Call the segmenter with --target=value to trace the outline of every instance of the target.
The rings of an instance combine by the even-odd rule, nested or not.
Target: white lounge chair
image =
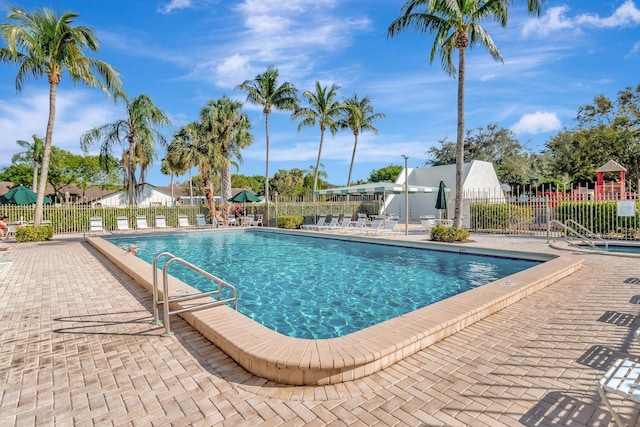
[[[117,219],[117,230],[120,231],[125,231],[130,230],[129,224],[128,221],[128,217],[124,216],[118,216]]]
[[[341,221],[338,222],[334,227],[330,227],[328,231],[340,231],[348,228],[351,227],[351,215],[344,215]]]
[[[208,224],[206,220],[206,218],[204,214],[197,214],[196,217],[196,226],[199,227],[218,227],[218,221],[214,218],[212,224]]]
[[[320,226],[315,226],[309,229],[316,231],[319,231],[330,230],[334,228],[338,225],[339,218],[339,214],[332,214],[330,222]]]
[[[155,217],[155,227],[158,228],[167,228],[166,221],[166,219],[164,215],[159,215]]]
[[[137,216],[136,219],[136,228],[139,229],[147,229],[149,228],[147,222],[147,220],[145,216]]]
[[[362,230],[366,225],[367,218],[368,218],[366,214],[358,214],[358,218],[354,224],[351,224],[347,227],[341,227],[336,230],[339,230],[337,231],[350,233],[351,232],[358,232]]]
[[[399,218],[395,216],[389,217],[386,223],[383,227],[380,227],[376,230],[371,230],[376,234],[389,234],[397,232],[394,229],[397,224],[398,224],[399,220]]]
[[[90,220],[90,231],[89,229],[90,234],[93,233],[103,233],[104,231],[103,222],[102,217],[91,217]]]
[[[421,226],[421,231],[423,231],[427,233],[430,233],[431,229],[436,225],[436,221],[435,216],[431,215],[423,215],[425,216],[420,216]]]
[[[305,230],[309,230],[314,229],[318,227],[324,226],[326,221],[326,215],[321,215],[318,219],[316,223],[317,224],[311,224],[303,225],[302,224],[301,229]]]
[[[234,214],[230,214],[228,218],[228,225],[231,226],[237,226],[238,224],[238,222],[236,217]]]
[[[364,233],[369,233],[377,230],[381,227],[383,226],[384,221],[384,217],[382,216],[376,216],[370,226],[363,226],[360,231]]]
[[[192,227],[191,226],[188,221],[188,217],[185,215],[179,215],[178,218],[178,227],[184,227],[182,228],[190,227]]]

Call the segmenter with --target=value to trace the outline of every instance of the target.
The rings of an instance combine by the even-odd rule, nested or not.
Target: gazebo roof
[[[601,173],[615,172],[619,172],[621,171],[625,172],[628,170],[621,165],[613,160],[609,160],[608,162],[599,168],[596,172]]]

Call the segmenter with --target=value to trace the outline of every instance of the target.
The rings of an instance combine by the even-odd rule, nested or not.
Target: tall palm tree
[[[170,175],[170,187],[171,199],[174,200],[174,176],[179,176],[183,175],[186,171],[186,167],[182,164],[178,162],[173,162],[169,156],[165,156],[161,161],[160,172],[165,175]]]
[[[49,83],[49,114],[43,151],[40,180],[33,225],[38,226],[42,220],[44,195],[47,181],[56,109],[56,92],[65,71],[75,83],[83,83],[91,87],[98,87],[116,96],[122,95],[121,83],[118,72],[109,64],[94,58],[85,56],[83,52],[84,47],[96,53],[99,48],[99,42],[90,28],[83,26],[72,26],[73,22],[79,15],[72,12],[66,12],[59,16],[47,8],[37,8],[32,14],[20,7],[12,7],[9,12],[4,23],[0,27],[0,33],[7,47],[0,48],[0,61],[18,64],[18,71],[15,83],[17,92],[21,92],[24,84],[31,76],[35,79],[46,75]]]
[[[100,154],[101,164],[106,165],[105,160],[112,155],[115,145],[124,145],[123,160],[123,167],[126,178],[125,185],[128,191],[130,205],[136,204],[138,197],[137,192],[136,171],[140,166],[140,183],[144,183],[145,171],[156,157],[155,144],[166,145],[166,139],[155,127],[169,125],[170,121],[166,114],[156,107],[147,95],[142,94],[132,100],[125,98],[127,116],[123,119],[94,128],[85,133],[81,138],[81,147],[86,150],[97,141],[101,141]]]
[[[265,200],[269,201],[269,149],[270,145],[269,134],[269,116],[273,109],[287,111],[295,111],[299,103],[297,96],[297,90],[293,84],[285,82],[278,86],[278,80],[279,74],[278,70],[271,64],[264,73],[256,76],[254,80],[247,80],[235,88],[247,92],[247,101],[254,104],[262,106],[265,119],[266,164],[265,173]]]
[[[19,161],[25,161],[33,163],[33,171],[32,190],[37,193],[37,178],[38,170],[42,162],[43,151],[44,145],[44,141],[35,134],[31,137],[33,138],[33,143],[23,140],[17,140],[16,143],[27,150],[25,152],[16,154],[12,158],[12,162]]]
[[[314,203],[316,199],[315,192],[317,188],[317,183],[325,130],[328,129],[333,135],[339,130],[339,121],[346,110],[342,102],[335,100],[339,86],[333,84],[328,90],[327,86],[321,86],[320,82],[316,81],[315,86],[315,92],[307,90],[303,93],[303,97],[308,101],[309,107],[300,108],[294,112],[291,119],[302,119],[298,126],[298,132],[305,127],[319,125],[321,133],[317,159],[314,176],[312,193]]]
[[[492,39],[480,23],[483,19],[497,21],[502,27],[506,27],[508,19],[508,10],[513,0],[408,0],[401,9],[402,15],[391,23],[387,31],[388,37],[392,37],[404,30],[408,29],[435,34],[435,38],[430,55],[430,62],[439,52],[442,67],[447,74],[458,78],[458,108],[456,154],[456,190],[454,214],[454,225],[460,228],[462,221],[464,148],[464,90],[466,49],[474,45],[480,45],[486,47],[493,58],[498,61],[502,61],[502,56]],[[540,15],[543,0],[527,0],[528,11]],[[458,55],[458,67],[456,71],[452,56],[457,49]]]
[[[378,131],[373,125],[377,119],[386,117],[385,113],[374,113],[370,98],[366,96],[359,100],[357,93],[353,96],[345,100],[344,103],[346,110],[344,118],[340,122],[341,127],[350,129],[354,135],[354,143],[348,176],[347,186],[351,186],[351,179],[358,141],[359,132],[370,131],[378,135]]]
[[[219,147],[221,166],[220,170],[221,180],[221,192],[225,215],[229,214],[228,210],[229,204],[228,200],[231,196],[231,167],[234,158],[242,162],[241,150],[252,144],[254,138],[250,132],[251,126],[248,116],[240,112],[243,103],[233,101],[224,95],[221,99],[208,101],[201,114],[201,120],[211,142]]]

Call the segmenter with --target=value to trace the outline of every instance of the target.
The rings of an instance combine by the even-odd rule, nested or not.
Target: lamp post
[[[404,159],[405,163],[405,235],[408,235],[409,210],[409,202],[408,195],[409,197],[408,180],[408,159],[409,157],[405,155],[401,155]]]

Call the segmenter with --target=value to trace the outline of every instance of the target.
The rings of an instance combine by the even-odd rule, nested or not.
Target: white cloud
[[[598,28],[606,28],[629,27],[640,25],[640,9],[637,8],[632,0],[626,0],[623,4],[618,7],[610,16],[602,17],[596,14],[583,14],[572,17],[567,16],[568,6],[562,6],[552,7],[539,19],[533,18],[524,23],[522,34],[525,38],[532,35],[540,37],[544,37],[553,32],[565,29],[572,29],[576,31],[581,31],[583,27]]]
[[[639,52],[640,52],[640,42],[636,42],[629,53],[625,56],[625,59],[628,59],[634,56]]]
[[[561,127],[561,123],[556,113],[537,111],[534,113],[529,113],[522,116],[519,121],[512,126],[511,129],[515,134],[535,134],[557,130]]]
[[[168,14],[172,12],[173,10],[178,9],[182,9],[187,8],[192,6],[192,4],[191,0],[171,0],[169,3],[159,8],[158,11],[161,13]]]

